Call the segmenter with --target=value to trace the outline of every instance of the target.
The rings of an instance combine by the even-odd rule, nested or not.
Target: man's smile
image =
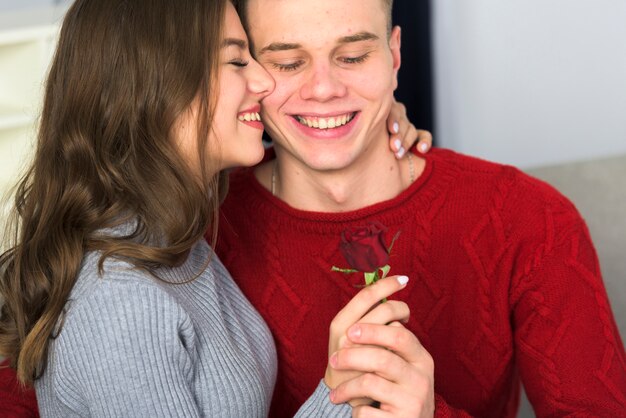
[[[299,123],[310,128],[313,128],[323,130],[337,128],[345,125],[349,123],[353,120],[357,113],[358,112],[353,112],[327,117],[310,116],[292,115]]]

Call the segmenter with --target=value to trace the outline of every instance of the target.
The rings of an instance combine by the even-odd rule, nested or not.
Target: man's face
[[[263,120],[279,151],[287,158],[295,160],[315,170],[340,170],[349,166],[361,156],[374,150],[387,136],[386,119],[397,83],[397,73],[400,63],[400,34],[397,28],[388,40],[386,15],[382,0],[250,0],[248,7],[249,33],[256,57],[276,80],[275,91],[263,100]]]

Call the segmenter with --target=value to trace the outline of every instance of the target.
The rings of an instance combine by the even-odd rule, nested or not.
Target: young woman
[[[262,319],[241,293],[203,236],[216,220],[218,206],[227,188],[223,169],[258,163],[263,155],[260,101],[275,88],[272,78],[248,55],[247,39],[233,6],[228,1],[77,0],[67,12],[46,86],[35,159],[17,190],[15,232],[12,246],[0,256],[0,293],[4,302],[0,324],[0,355],[8,358],[22,383],[35,385],[41,416],[234,416],[266,416],[276,375],[276,356],[272,338]],[[376,302],[403,287],[406,281],[389,278],[359,294],[339,315],[329,346],[345,345],[345,329],[358,321],[383,324],[408,318],[408,307],[399,301],[376,306]],[[301,416],[351,416],[350,407],[330,403],[324,382],[301,409]]]

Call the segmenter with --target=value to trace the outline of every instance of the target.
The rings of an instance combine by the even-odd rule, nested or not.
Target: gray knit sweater
[[[208,244],[203,240],[193,248],[187,261],[179,268],[160,268],[156,273],[165,283],[123,261],[107,259],[102,277],[96,271],[99,254],[91,253],[85,257],[81,271],[66,308],[66,314],[57,336],[50,344],[47,369],[35,385],[41,416],[47,417],[103,416],[110,417],[266,417],[268,412],[276,375],[276,352],[271,334],[260,316],[245,298]],[[303,417],[349,417],[352,409],[347,405],[335,406],[328,401],[328,389],[322,383],[297,415]],[[199,277],[189,283],[179,284],[194,277],[200,271]]]

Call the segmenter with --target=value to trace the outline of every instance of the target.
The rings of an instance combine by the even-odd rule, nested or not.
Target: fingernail
[[[410,279],[406,276],[398,276],[397,279],[400,285],[403,286],[407,284],[409,280]]]
[[[406,151],[405,151],[404,147],[400,147],[397,152],[396,155],[396,157],[400,158],[404,155]]]
[[[353,325],[348,331],[348,336],[353,339],[358,339],[361,337],[362,331],[361,327],[358,325]]]
[[[395,139],[393,143],[396,150],[400,150],[402,146],[402,141],[401,143],[400,139]]]
[[[337,364],[337,354],[335,353],[333,353],[330,358],[329,361],[331,367],[335,368]]]
[[[428,145],[425,143],[423,143],[419,145],[419,148],[422,153],[425,153],[427,150],[428,149]]]
[[[392,130],[393,128],[393,132],[397,134],[399,131],[399,124],[398,122],[394,122],[393,125]]]

